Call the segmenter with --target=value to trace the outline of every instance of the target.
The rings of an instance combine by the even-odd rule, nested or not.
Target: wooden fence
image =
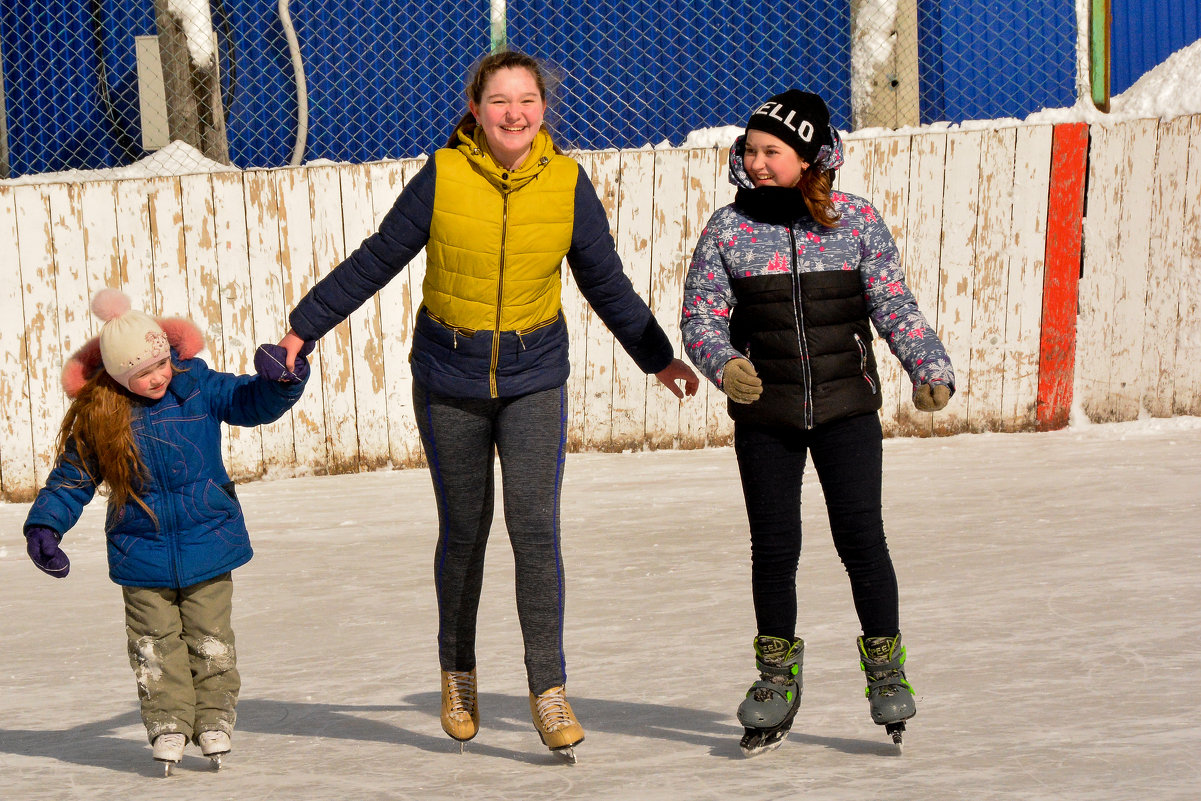
[[[838,189],[870,197],[893,229],[913,292],[950,351],[960,387],[948,410],[933,416],[912,409],[909,382],[883,342],[876,342],[885,390],[882,417],[888,434],[920,435],[1062,426],[1074,397],[1094,420],[1131,420],[1144,409],[1154,415],[1201,414],[1201,117],[1094,125],[1028,125],[850,139]],[[247,372],[257,343],[277,341],[286,329],[286,314],[304,292],[372,232],[421,161],[413,160],[70,184],[0,186],[0,238],[6,279],[0,289],[0,499],[29,500],[45,478],[66,402],[59,383],[63,361],[99,329],[88,308],[93,293],[106,286],[120,287],[142,308],[163,316],[188,316],[207,333],[207,360],[220,370]],[[425,263],[420,256],[376,297],[322,340],[308,391],[290,415],[268,427],[226,430],[227,464],[237,480],[298,471],[339,472],[417,465],[423,460],[413,417],[407,356]],[[678,347],[681,286],[693,245],[710,213],[732,199],[724,151],[714,149],[585,152],[579,156],[601,195],[626,270]],[[636,368],[582,300],[566,273],[564,301],[571,334],[571,449],[693,448],[729,444],[732,431],[721,392],[710,386],[682,404]],[[1081,218],[1087,157],[1087,217]]]

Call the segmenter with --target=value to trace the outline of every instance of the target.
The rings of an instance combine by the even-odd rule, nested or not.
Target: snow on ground
[[[480,614],[481,733],[462,753],[440,730],[432,566],[436,523],[428,473],[416,470],[255,482],[239,487],[258,553],[236,574],[235,623],[244,685],[233,754],[223,771],[213,774],[192,746],[175,776],[162,780],[144,738],[124,646],[120,592],[105,576],[101,505],[95,502],[65,541],[73,572],[61,582],[40,574],[26,559],[19,531],[28,505],[0,503],[0,794],[6,799],[105,799],[165,796],[213,799],[702,799],[798,797],[840,799],[1193,799],[1201,779],[1201,712],[1194,672],[1201,655],[1201,417],[1076,426],[1061,432],[886,440],[885,519],[901,584],[902,620],[919,707],[900,757],[869,718],[853,643],[857,632],[848,585],[830,542],[816,480],[806,480],[799,632],[807,639],[804,701],[792,735],[780,750],[749,761],[740,756],[734,711],[752,677],[748,542],[732,450],[570,455],[564,492],[569,694],[588,735],[575,766],[562,765],[541,745],[529,720],[509,550],[498,510]]]

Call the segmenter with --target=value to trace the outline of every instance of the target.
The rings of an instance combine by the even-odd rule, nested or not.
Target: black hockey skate
[[[801,672],[804,644],[799,638],[792,643],[777,637],[757,636],[754,643],[760,677],[750,688],[745,699],[739,707],[737,717],[744,727],[744,734],[739,742],[745,756],[752,757],[778,748],[787,736],[799,708],[802,694],[802,681]]]
[[[905,722],[916,714],[914,690],[907,680],[903,667],[906,660],[906,653],[899,633],[893,637],[858,638],[861,669],[865,672],[867,680],[865,694],[869,701],[871,715],[874,722],[884,727],[899,751],[902,747]]]

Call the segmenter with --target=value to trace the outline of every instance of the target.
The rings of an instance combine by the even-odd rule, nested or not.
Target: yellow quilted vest
[[[460,132],[458,148],[436,150],[436,186],[427,252],[427,270],[423,285],[423,302],[435,319],[450,327],[467,330],[528,331],[554,322],[561,308],[561,263],[571,244],[578,165],[574,160],[554,152],[552,140],[545,131],[538,132],[527,160],[515,171],[500,167],[489,152],[482,132],[477,129],[473,139]]]

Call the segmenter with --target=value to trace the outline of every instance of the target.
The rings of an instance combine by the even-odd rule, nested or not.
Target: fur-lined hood
[[[92,338],[71,356],[65,364],[62,375],[62,385],[68,397],[74,399],[88,380],[99,370],[103,369],[99,335]],[[192,322],[182,318],[156,318],[156,321],[167,335],[170,346],[180,360],[193,359],[205,346],[204,333]]]

